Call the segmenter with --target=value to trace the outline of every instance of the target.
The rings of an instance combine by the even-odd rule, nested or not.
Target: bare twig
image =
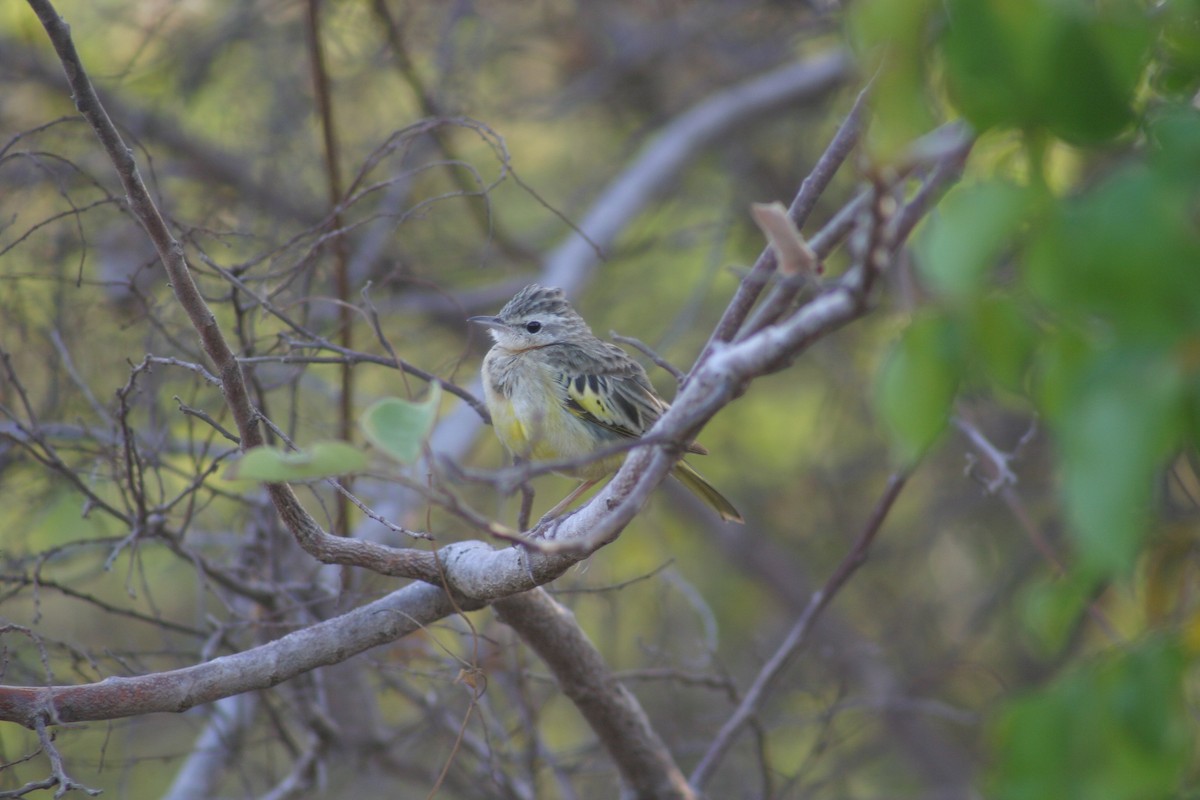
[[[404,43],[401,29],[384,0],[374,0],[371,5],[376,15],[384,24],[384,28],[391,51],[401,76],[409,86],[425,116],[433,118],[454,116],[436,97],[425,84]],[[493,213],[486,193],[481,203],[469,203],[468,207],[477,226],[491,238],[504,252],[518,261],[529,261],[535,257],[531,250],[511,236],[502,223]],[[462,172],[452,166],[465,160],[460,157],[452,139],[440,129],[434,129],[430,134],[433,141],[444,157],[451,179],[455,181],[464,194],[470,195],[475,189]]]
[[[738,707],[722,727],[690,777],[689,782],[694,789],[699,790],[708,782],[742,729],[757,714],[776,679],[791,659],[804,645],[815,621],[834,598],[849,578],[866,560],[871,546],[896,498],[904,486],[907,478],[906,474],[899,473],[891,476],[883,493],[855,542],[821,589],[817,591],[772,656],[763,667]]]
[[[53,735],[47,730],[46,719],[42,716],[38,716],[35,722],[35,728],[43,750],[49,758],[53,780],[57,786],[54,794],[55,798],[60,798],[70,791],[79,790],[90,796],[96,796],[101,794],[101,790],[90,788],[71,779],[67,774],[60,753],[54,744]]]
[[[73,382],[83,395],[99,419],[107,421],[111,418],[108,410],[98,401],[90,387],[78,372],[71,355],[59,331],[56,327],[51,332],[51,340],[60,358],[64,368]]]
[[[817,201],[861,136],[867,89],[863,89],[859,94],[852,108],[810,174],[806,177],[789,207],[788,212],[797,229],[802,229]],[[773,277],[776,269],[775,253],[770,246],[764,248],[748,274],[743,278],[734,297],[728,305],[697,362],[703,361],[718,342],[731,340],[743,324],[761,293]],[[786,296],[770,304],[784,308],[793,296],[795,292],[789,289]]]
[[[312,76],[321,128],[328,198],[332,209],[330,223],[334,230],[341,230],[343,226],[341,206],[343,190],[332,95],[321,39],[320,20],[320,0],[307,0],[306,28]],[[338,340],[340,345],[348,350],[353,348],[353,314],[349,301],[350,289],[348,269],[348,250],[345,236],[338,236],[332,239],[336,296],[338,300]],[[354,429],[354,385],[353,372],[348,364],[343,364],[340,371],[340,394],[338,408],[339,438],[345,441],[352,441]],[[338,495],[334,532],[343,536],[349,535],[349,503],[344,495]]]
[[[1017,489],[1017,477],[1008,464],[1032,438],[1037,430],[1036,425],[1031,425],[1021,437],[1011,452],[1004,452],[990,441],[978,427],[960,415],[955,415],[952,420],[986,464],[990,477],[984,479],[984,487],[989,494],[998,495],[1016,519],[1034,547],[1059,578],[1067,574],[1067,569],[1061,558],[1034,519]],[[1097,626],[1112,642],[1120,642],[1122,638],[1099,602],[1088,603],[1087,612]]]
[[[673,376],[680,383],[685,377],[685,373],[658,354],[648,345],[636,338],[617,334],[615,331],[610,331],[610,337],[617,342],[631,345],[648,357],[658,366]]]
[[[240,444],[240,440],[238,436],[229,431],[203,410],[194,408],[184,403],[176,394],[173,398],[176,402],[179,410],[182,414],[194,417],[206,423],[222,436],[235,444]]]

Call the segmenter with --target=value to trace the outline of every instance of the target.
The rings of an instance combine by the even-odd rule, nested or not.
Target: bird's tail
[[[675,465],[672,473],[684,486],[714,509],[725,521],[743,524],[744,519],[734,506],[726,498],[692,467],[685,462],[681,461]]]

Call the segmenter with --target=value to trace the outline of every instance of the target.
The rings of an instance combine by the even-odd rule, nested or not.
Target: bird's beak
[[[467,321],[480,324],[490,328],[497,328],[497,329],[506,327],[499,316],[474,316],[468,318]]]

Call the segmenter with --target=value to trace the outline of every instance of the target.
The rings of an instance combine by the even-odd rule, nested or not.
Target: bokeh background
[[[379,396],[424,397],[425,381],[384,364],[389,355],[471,391],[487,341],[464,317],[494,312],[569,242],[600,199],[693,110],[790,63],[827,64],[827,79],[788,102],[746,113],[702,146],[673,145],[680,160],[610,240],[560,274],[597,335],[631,335],[686,372],[765,242],[747,213],[751,202],[789,201],[869,82],[866,134],[819,202],[803,233],[815,233],[872,180],[888,180],[898,201],[912,196],[925,176],[911,147],[941,125],[976,139],[961,176],[894,260],[865,317],[814,344],[791,368],[757,381],[703,430],[697,465],[748,517],[745,527],[725,526],[669,481],[620,539],[550,586],[638,697],[686,774],[779,642],[850,549],[893,474],[909,476],[870,553],[791,664],[752,726],[706,788],[709,798],[1196,798],[1197,541],[1200,283],[1196,182],[1200,171],[1200,13],[1194,3],[1126,4],[987,0],[760,3],[729,0],[686,2],[67,2],[58,3],[112,118],[122,130],[249,375],[259,407],[295,443],[360,436],[353,420]],[[258,489],[221,478],[236,448],[218,429],[232,426],[191,330],[90,129],[77,115],[44,31],[23,2],[0,8],[0,676],[5,684],[81,683],[184,666],[258,644],[396,589],[394,580],[316,565],[291,542]],[[220,718],[239,743],[210,785],[217,797],[617,797],[618,778],[592,733],[521,642],[486,609],[261,693],[189,712],[64,727],[57,739],[73,777],[116,798],[187,797],[180,775]],[[482,536],[467,519],[426,500],[379,457],[352,488],[396,524],[433,533],[438,544]],[[444,395],[439,436],[462,443],[453,460],[466,471],[499,469],[506,459],[490,431],[459,397]],[[33,733],[0,724],[0,791],[14,791],[48,772]],[[365,518],[319,482],[301,496],[327,528],[423,547]],[[482,515],[516,526],[520,497],[444,468],[435,479]],[[535,478],[535,518],[573,487],[564,477]],[[823,280],[837,280],[854,247],[832,253]],[[661,393],[672,396],[675,378],[642,358]],[[128,524],[147,505],[157,510],[151,528]],[[462,671],[481,673],[487,689],[476,697]]]

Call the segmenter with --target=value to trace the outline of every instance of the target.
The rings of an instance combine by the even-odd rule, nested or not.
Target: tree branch
[[[96,683],[71,686],[24,687],[0,686],[0,719],[35,729],[38,725],[114,719],[160,712],[177,712],[237,694],[268,688],[321,666],[339,663],[365,650],[400,638],[457,611],[443,590],[426,584],[415,583],[345,614],[301,629],[258,647],[184,668],[128,678],[114,676]],[[463,601],[458,605],[466,611],[483,604]]]
[[[540,589],[497,600],[493,605],[500,619],[515,630],[524,642],[539,655],[553,673],[561,689],[573,702],[595,732],[636,797],[666,800],[692,800],[695,796],[635,697],[611,672],[601,655],[580,628],[571,612]]]

